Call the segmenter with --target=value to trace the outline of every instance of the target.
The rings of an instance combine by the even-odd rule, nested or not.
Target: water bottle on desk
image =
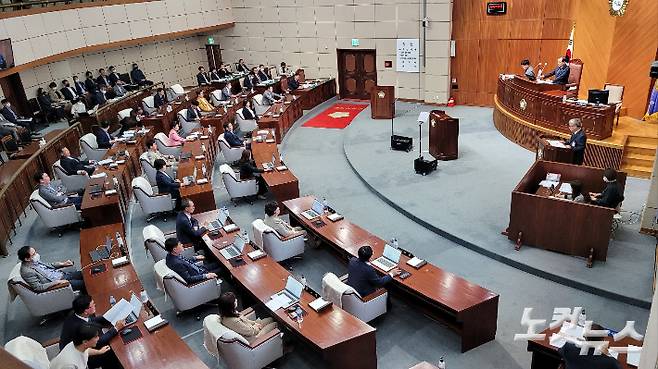
[[[302,274],[300,278],[300,282],[303,286],[305,289],[307,286],[307,281],[304,275]]]
[[[203,178],[206,178],[207,170],[205,163],[203,163],[202,166],[202,174]]]
[[[584,327],[586,323],[587,318],[586,317],[585,309],[583,307],[578,318],[578,322],[577,325],[580,326]]]
[[[438,368],[441,369],[446,369],[446,364],[444,358],[445,357],[440,357],[438,364]]]
[[[249,236],[247,231],[245,230],[242,235],[242,237],[245,242],[245,244],[249,244],[250,242]]]
[[[114,296],[112,295],[110,295],[109,300],[110,306],[112,306],[116,304],[116,300]]]
[[[394,237],[393,239],[392,237],[391,243],[392,241],[392,246],[396,248],[398,248],[398,239]]]
[[[206,153],[206,147],[204,143],[202,143],[201,146],[202,153],[205,155]]]
[[[328,211],[328,202],[324,196],[322,201],[324,212],[327,213]]]
[[[195,164],[193,172],[193,176],[195,181],[196,181],[197,175],[197,169],[196,164]]]

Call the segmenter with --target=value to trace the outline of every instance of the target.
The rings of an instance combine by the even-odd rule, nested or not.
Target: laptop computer
[[[315,199],[313,203],[312,208],[303,212],[302,213],[302,217],[303,215],[306,219],[311,220],[320,216],[324,211],[324,206],[320,200],[316,199]]]
[[[108,235],[106,238],[105,245],[89,252],[92,262],[96,262],[100,260],[106,259],[110,259],[109,258],[111,254],[112,244],[112,240]]]
[[[232,245],[226,247],[220,250],[220,254],[226,259],[229,260],[233,258],[237,257],[241,255],[245,247],[245,241],[241,236],[236,236],[234,241]]]
[[[281,299],[281,307],[286,309],[299,301],[301,297],[304,288],[303,284],[291,276],[288,276],[286,284],[283,290],[270,297],[273,299]]]
[[[263,168],[268,171],[270,171],[274,169],[276,161],[276,157],[273,153],[271,160],[271,162],[268,162],[262,163]]]
[[[401,256],[401,250],[398,249],[386,244],[383,253],[383,255],[373,261],[372,264],[385,271],[388,272],[397,266]]]
[[[94,195],[103,192],[103,185],[101,184],[92,184],[88,190],[91,195]]]
[[[141,312],[141,309],[143,305],[140,299],[133,293],[129,302],[132,307],[132,311],[130,313],[125,319],[126,326],[134,323],[137,322],[139,316]]]

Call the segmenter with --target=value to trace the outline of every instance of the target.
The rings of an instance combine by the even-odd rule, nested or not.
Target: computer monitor
[[[591,89],[588,92],[588,102],[594,104],[608,104],[609,94],[609,90]]]
[[[401,256],[401,250],[398,249],[387,244],[384,249],[383,254],[384,257],[393,262],[398,263]]]
[[[217,219],[223,227],[226,223],[227,219],[228,218],[226,213],[224,211],[220,210],[218,213]]]
[[[238,236],[236,236],[234,240],[233,245],[241,254],[244,249],[245,245],[245,241],[242,237]]]
[[[303,284],[291,276],[288,276],[287,282],[286,283],[285,290],[286,290],[293,295],[298,299],[300,299],[302,294],[303,288],[304,288]]]

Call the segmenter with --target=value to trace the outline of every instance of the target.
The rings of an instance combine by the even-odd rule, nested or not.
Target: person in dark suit
[[[249,149],[245,148],[242,153],[241,158],[238,162],[239,171],[241,180],[254,178],[257,180],[258,188],[257,197],[262,200],[266,200],[265,194],[267,191],[267,186],[265,181],[260,174],[264,172],[264,170],[257,167],[255,162],[251,156],[251,152]]]
[[[584,160],[585,151],[587,138],[582,128],[582,123],[581,119],[577,118],[569,119],[568,127],[572,134],[570,138],[564,142],[566,145],[570,146],[573,151],[573,158],[572,163],[578,165],[582,165]]]
[[[96,130],[94,133],[96,137],[98,148],[104,149],[108,149],[112,147],[113,143],[116,141],[109,131],[110,125],[108,121],[102,121],[100,125],[100,129]]]
[[[199,225],[199,221],[191,216],[195,210],[195,205],[193,201],[188,198],[183,198],[181,202],[182,211],[178,213],[176,221],[176,236],[179,241],[184,244],[193,244],[195,251],[204,250],[206,249],[206,245],[202,238],[202,237],[208,230],[204,227]]]
[[[558,64],[556,68],[552,71],[542,76],[542,78],[546,78],[554,76],[553,84],[559,84],[563,85],[568,83],[568,78],[570,73],[570,69],[568,63],[569,59],[565,56],[558,57]]]
[[[96,82],[93,77],[93,75],[91,71],[87,71],[85,74],[85,83],[84,81],[85,88],[88,92],[92,93],[98,89],[97,83]]]
[[[197,121],[201,119],[201,112],[199,106],[199,102],[196,100],[192,100],[189,108],[187,109],[186,114],[186,120],[189,121],[193,121],[197,120]]]
[[[293,78],[288,79],[288,92],[293,91],[299,88],[300,86],[300,81],[299,83],[300,76],[297,74],[296,73],[293,77]]]
[[[373,255],[373,251],[371,247],[366,245],[359,248],[358,253],[358,258],[350,258],[348,266],[348,279],[347,284],[354,288],[362,297],[364,297],[374,292],[379,288],[392,281],[394,277],[400,274],[400,269],[397,267],[390,271],[388,275],[380,277],[372,266],[367,263]]]
[[[65,170],[68,175],[82,174],[86,174],[90,175],[94,173],[95,168],[93,164],[86,160],[81,160],[77,158],[71,156],[70,150],[66,147],[62,147],[60,151],[61,156],[60,159],[60,163],[61,167]]]
[[[221,78],[219,74],[217,69],[213,67],[213,68],[210,69],[209,77],[211,82],[214,81],[219,81]]]
[[[218,71],[218,74],[220,78],[227,78],[231,76],[231,73],[228,68],[228,65],[224,64]]]
[[[595,348],[589,348],[588,352],[585,356],[580,354],[581,349],[571,342],[567,342],[557,351],[565,362],[564,369],[621,369],[618,360],[608,355],[607,347],[603,348],[601,354],[594,354]],[[588,337],[588,341],[591,341],[593,337]]]
[[[120,134],[122,134],[127,130],[136,129],[140,125],[140,121],[142,117],[143,110],[139,107],[135,109],[132,109],[129,115],[120,121],[121,127]]]
[[[165,260],[167,267],[179,275],[189,284],[200,282],[209,279],[217,279],[217,273],[209,271],[209,269],[204,265],[199,265],[196,263],[200,260],[204,260],[204,257],[200,255],[196,256],[194,259],[183,256],[184,246],[175,238],[168,238],[165,242],[165,248],[168,253]]]
[[[243,101],[243,106],[241,110],[240,108],[240,114],[241,112],[243,118],[247,120],[258,120],[258,118],[256,114],[254,109],[252,99],[248,99]]]
[[[243,89],[248,90],[254,89],[253,88],[255,84],[254,83],[254,81],[255,75],[252,73],[250,71],[248,75],[244,77],[243,84]]]
[[[143,72],[141,71],[136,63],[132,63],[132,69],[130,73],[130,76],[133,82],[134,83],[139,85],[140,86],[149,86],[153,85],[153,81],[147,80]]]
[[[225,141],[229,144],[230,147],[240,147],[244,146],[244,142],[243,141],[233,130],[233,124],[229,122],[228,122],[223,125],[224,131],[224,137]]]
[[[85,83],[79,81],[79,80],[78,76],[74,76],[72,77],[73,79],[74,87],[78,95],[83,96],[88,92],[86,88]]]
[[[179,181],[174,179],[165,171],[166,163],[163,159],[156,159],[154,163],[154,167],[157,171],[156,176],[156,183],[160,194],[170,194],[172,198],[176,200],[176,209],[180,209],[181,204],[181,200],[179,188],[183,185]]]
[[[530,61],[527,59],[525,59],[521,61],[521,65],[524,71],[524,73],[525,77],[532,81],[534,81],[536,78],[533,67],[530,65]]]
[[[108,87],[112,86],[104,68],[100,68],[98,71],[99,75],[96,79],[96,83],[99,85],[103,85]]]
[[[245,64],[243,59],[239,59],[238,63],[237,68],[236,68],[238,72],[248,73],[249,71],[249,69],[246,64]]]
[[[28,131],[33,132],[35,131],[34,127],[34,120],[31,118],[25,118],[20,116],[12,109],[11,104],[8,99],[2,99],[0,102],[2,104],[2,108],[0,112],[5,119],[11,123],[26,128]]]
[[[271,77],[268,72],[265,68],[263,64],[261,64],[259,65],[258,74],[258,78],[262,81],[270,80],[271,78]]]
[[[198,69],[199,73],[196,75],[198,86],[207,85],[211,84],[210,83],[210,79],[208,75],[206,74],[205,69],[203,66],[199,66]]]
[[[65,117],[65,114],[63,106],[58,106],[54,105],[52,101],[48,95],[43,88],[37,88],[37,100],[41,109],[43,110],[44,115],[49,116],[54,115],[58,121]]]
[[[63,80],[62,83],[63,87],[59,90],[64,98],[65,99],[72,102],[77,99],[79,95],[75,88],[71,86],[68,80]]]
[[[91,106],[101,106],[107,103],[106,89],[107,87],[101,84],[100,88],[98,88],[94,90],[90,93],[91,95]]]
[[[605,169],[603,179],[606,184],[606,186],[602,193],[596,193],[590,192],[591,203],[597,205],[612,208],[616,208],[624,199],[624,197],[617,181],[617,172],[611,168]]]
[[[111,66],[107,69],[109,69],[109,73],[108,78],[111,86],[114,86],[118,82],[122,82],[119,75],[116,71],[114,66]]]
[[[78,295],[72,302],[73,313],[66,318],[62,326],[59,343],[60,350],[73,341],[80,326],[86,323],[96,328],[98,332],[99,339],[95,347],[100,348],[110,344],[110,340],[115,337],[122,328],[126,325],[124,320],[119,320],[114,327],[102,316],[96,316],[96,305],[92,298],[88,295]],[[122,367],[113,351],[110,350],[104,354],[89,357],[88,364],[88,368],[95,368],[102,367],[107,368]],[[108,331],[103,332],[104,327]]]
[[[156,93],[154,96],[154,107],[157,109],[167,104],[167,98],[166,100],[165,90],[162,88],[158,88]]]

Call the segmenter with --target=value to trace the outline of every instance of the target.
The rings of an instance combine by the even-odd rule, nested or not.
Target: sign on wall
[[[419,39],[397,39],[396,56],[396,70],[400,72],[420,72],[420,62],[419,51],[420,47],[419,43]]]

